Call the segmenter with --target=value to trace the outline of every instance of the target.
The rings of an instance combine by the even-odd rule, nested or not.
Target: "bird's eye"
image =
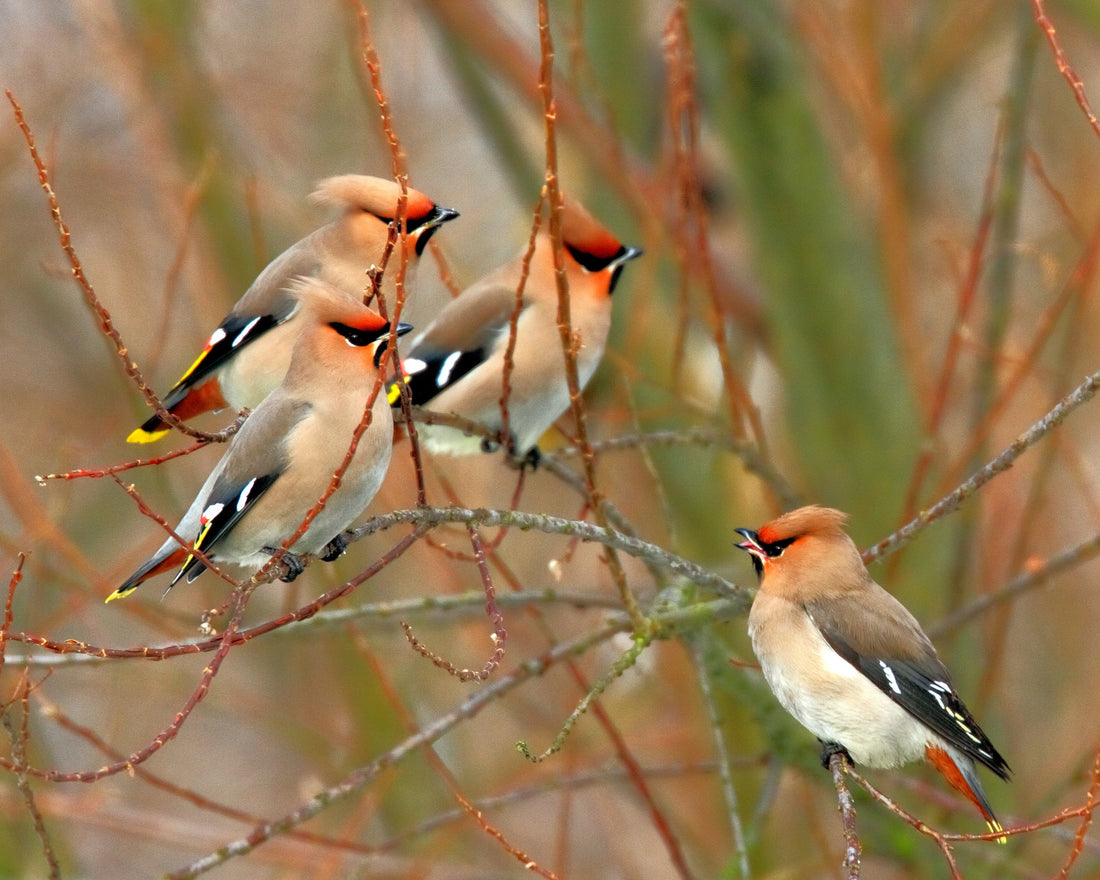
[[[589,272],[599,272],[606,268],[626,252],[626,248],[621,246],[616,253],[609,256],[598,256],[578,249],[566,244],[565,247],[576,262]]]
[[[762,547],[769,558],[778,558],[783,554],[784,550],[798,539],[794,537],[772,542],[760,542]]]
[[[339,322],[332,322],[328,325],[343,337],[344,337],[348,344],[357,347],[364,347],[369,345],[378,339],[381,334],[378,330],[369,331],[358,328]],[[384,329],[388,330],[388,326]]]

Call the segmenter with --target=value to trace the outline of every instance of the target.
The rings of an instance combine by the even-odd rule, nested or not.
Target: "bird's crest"
[[[848,518],[847,514],[835,509],[814,505],[810,505],[786,513],[762,526],[757,532],[762,541],[769,543],[797,538],[813,534],[843,533],[843,527]]]
[[[364,175],[349,174],[330,177],[320,181],[310,197],[314,202],[335,207],[353,207],[366,211],[388,222],[393,219],[396,214],[401,192],[400,186],[392,180]],[[421,219],[430,213],[435,207],[432,201],[424,194],[410,187],[407,192],[406,218],[410,221]]]
[[[563,202],[561,218],[563,243],[569,247],[603,260],[610,260],[616,256],[622,248],[621,242],[586,210],[580,203],[566,196]]]

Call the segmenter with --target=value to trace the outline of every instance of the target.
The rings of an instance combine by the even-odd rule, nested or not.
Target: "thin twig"
[[[844,778],[846,760],[841,753],[833,753],[830,758],[829,764],[837,794],[838,808],[841,815],[845,842],[845,853],[842,866],[848,880],[859,880],[861,875],[862,853],[862,845],[856,825],[856,812],[854,800]]]
[[[523,662],[513,670],[476,691],[451,711],[443,713],[380,757],[353,771],[342,781],[325,789],[299,807],[280,817],[257,825],[249,834],[225,844],[207,855],[168,875],[169,880],[190,880],[254,849],[272,838],[300,825],[331,806],[361,791],[385,769],[398,763],[408,755],[437,740],[458,725],[477,715],[487,706],[530,679],[540,676],[563,658],[580,654],[604,642],[622,628],[615,625],[609,625],[559,645],[537,658]]]
[[[908,523],[883,540],[864,551],[863,558],[866,565],[884,558],[911,541],[913,537],[931,523],[956,510],[982,486],[1012,466],[1016,459],[1060,424],[1072,412],[1092,399],[1100,385],[1100,370],[1090,376],[1001,452],[933,506],[922,512]]]
[[[1053,52],[1058,70],[1070,86],[1077,102],[1095,133],[1100,137],[1100,121],[1092,110],[1084,88],[1084,84],[1068,60],[1057,37],[1056,29],[1045,12],[1045,0],[1032,0],[1035,19],[1044,33]]]
[[[165,408],[159,399],[145,381],[135,362],[129,357],[128,350],[113,323],[110,313],[102,304],[85,274],[72,242],[71,232],[63,218],[58,200],[50,182],[50,177],[46,167],[38,152],[34,136],[24,117],[22,109],[10,90],[4,91],[13,108],[17,125],[22,132],[37,171],[39,183],[47,197],[53,222],[57,231],[61,246],[70,264],[72,276],[84,294],[86,303],[96,318],[105,336],[110,340],[126,374],[163,422],[189,436],[207,441],[225,442],[233,431],[226,430],[215,433],[202,432],[188,426]]]
[[[981,595],[953,612],[949,616],[927,628],[928,635],[935,639],[960,627],[988,611],[1043,585],[1056,576],[1100,554],[1100,533],[1088,540],[1050,558],[1044,564],[1033,567],[1016,577],[1001,589]]]
[[[40,842],[51,880],[59,880],[62,876],[53,845],[29,782],[26,748],[29,737],[27,724],[29,716],[28,694],[30,690],[25,671],[18,687],[17,697],[22,709],[22,725],[18,731],[11,718],[11,708],[15,701],[8,705],[0,708],[0,721],[8,733],[11,744],[12,767],[16,780],[16,785],[22,795],[26,809],[30,815],[35,833]]]
[[[746,611],[751,601],[751,592],[730,582],[724,578],[658,546],[613,530],[585,522],[546,515],[509,510],[473,509],[453,507],[400,510],[374,517],[348,532],[350,539],[359,538],[404,523],[415,523],[435,526],[444,523],[471,523],[489,527],[502,526],[518,528],[522,531],[534,530],[571,537],[587,542],[596,542],[668,569],[687,578],[697,584],[744,602]]]

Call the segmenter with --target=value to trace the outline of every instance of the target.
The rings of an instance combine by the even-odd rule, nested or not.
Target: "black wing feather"
[[[206,502],[206,512],[219,504],[221,508],[202,524],[200,532],[193,546],[209,556],[217,544],[270,487],[281,473],[277,472],[256,477],[246,482],[228,487],[216,497],[212,495]],[[185,576],[190,583],[206,569],[198,557],[189,555],[172,581],[172,585]]]
[[[487,349],[479,348],[470,351],[452,352],[426,357],[414,356],[427,366],[405,377],[413,405],[423,405],[484,362],[487,356]]]
[[[1008,780],[1010,768],[977,723],[952,686],[944,668],[942,676],[933,676],[911,661],[861,655],[835,628],[817,624],[826,641],[838,655],[850,663],[896,703],[960,751],[982,764],[1003,779]]]
[[[223,335],[216,342],[209,346],[190,368],[163,398],[164,406],[169,409],[176,405],[195,387],[203,382],[215,370],[244,347],[284,320],[289,314],[281,318],[272,313],[258,316],[228,316],[219,326],[211,338],[220,331]]]

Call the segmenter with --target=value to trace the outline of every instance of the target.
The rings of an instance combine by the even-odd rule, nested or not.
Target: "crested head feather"
[[[319,279],[310,277],[296,277],[287,282],[286,289],[318,323],[339,322],[359,329],[372,331],[380,329],[386,325],[386,321],[376,312],[366,306],[357,298],[337,287]]]
[[[610,259],[616,255],[622,247],[621,242],[605,227],[601,224],[577,201],[569,197],[563,197],[561,221],[563,243],[582,252],[599,258]]]
[[[330,177],[320,181],[310,197],[313,201],[326,205],[366,211],[380,218],[391,220],[395,217],[402,189],[395,181],[367,175],[348,174]],[[410,221],[422,218],[434,209],[434,203],[424,194],[408,186],[407,191],[406,216]]]
[[[809,505],[786,513],[762,526],[758,531],[759,538],[768,543],[798,538],[811,535],[843,534],[848,515],[836,509],[815,505]]]

